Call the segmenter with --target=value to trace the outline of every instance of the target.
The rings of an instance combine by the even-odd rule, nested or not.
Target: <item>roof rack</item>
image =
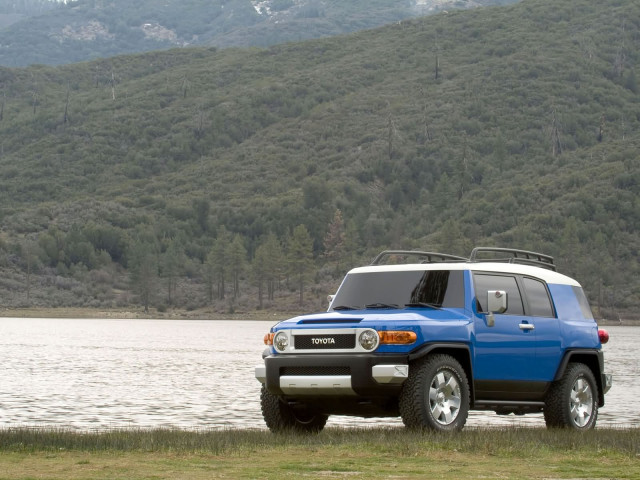
[[[380,265],[382,260],[386,257],[396,255],[411,256],[420,257],[424,259],[420,263],[429,263],[452,262],[468,262],[467,258],[447,254],[410,250],[385,250],[376,256],[370,265]]]
[[[553,271],[556,271],[556,267],[552,256],[539,253],[516,249],[491,247],[477,247],[473,249],[468,262],[500,262],[524,264],[546,268]],[[484,252],[502,253],[509,255],[505,258],[501,258],[479,259],[477,253]]]

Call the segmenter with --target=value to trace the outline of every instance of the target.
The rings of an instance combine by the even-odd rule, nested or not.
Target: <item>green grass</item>
[[[84,478],[391,478],[594,478],[638,478],[640,474],[640,429],[600,429],[583,433],[561,430],[531,429],[470,429],[453,434],[408,431],[404,429],[327,429],[318,435],[274,434],[263,431],[235,430],[220,431],[148,430],[120,430],[82,433],[63,429],[40,429],[10,428],[0,430],[0,478]]]

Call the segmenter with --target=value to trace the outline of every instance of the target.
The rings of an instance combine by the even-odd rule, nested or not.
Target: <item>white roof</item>
[[[577,281],[567,276],[548,269],[523,264],[492,262],[465,262],[457,263],[452,263],[401,264],[393,265],[380,265],[360,267],[352,269],[348,274],[353,274],[377,272],[410,271],[451,270],[455,270],[515,274],[525,275],[539,279],[551,284],[559,284],[575,286],[581,286]]]

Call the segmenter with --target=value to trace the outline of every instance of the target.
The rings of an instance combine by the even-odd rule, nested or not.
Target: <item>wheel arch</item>
[[[457,360],[465,371],[469,384],[470,403],[473,407],[475,397],[474,390],[473,371],[472,367],[470,349],[468,345],[463,343],[435,343],[422,346],[409,354],[408,359],[410,364],[427,356],[433,354],[445,354],[449,355]]]
[[[598,388],[598,407],[604,406],[604,387],[603,382],[604,358],[601,350],[585,350],[580,349],[576,350],[568,350],[563,357],[553,380],[557,381],[562,378],[570,362],[577,363],[581,363],[587,366],[592,372],[596,380]]]

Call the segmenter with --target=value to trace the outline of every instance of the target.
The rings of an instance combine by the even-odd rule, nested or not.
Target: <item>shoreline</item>
[[[191,310],[181,309],[169,309],[165,311],[160,311],[151,308],[148,314],[139,308],[119,309],[106,309],[83,307],[49,307],[18,308],[2,307],[0,311],[0,318],[57,318],[80,319],[125,319],[190,320],[221,320],[240,321],[244,320],[277,322],[310,312],[296,311],[288,312],[265,310],[261,310],[229,313],[206,309]],[[596,319],[599,327],[616,326],[640,326],[640,319],[616,320]]]
[[[295,316],[301,313],[294,312],[256,311],[227,313],[204,309],[195,310],[171,309],[162,312],[151,308],[148,314],[141,309],[109,309],[73,307],[48,308],[44,307],[22,308],[13,308],[5,307],[0,309],[0,318],[57,318],[80,319],[139,319],[162,320],[235,320],[239,321],[246,320],[279,321]]]

